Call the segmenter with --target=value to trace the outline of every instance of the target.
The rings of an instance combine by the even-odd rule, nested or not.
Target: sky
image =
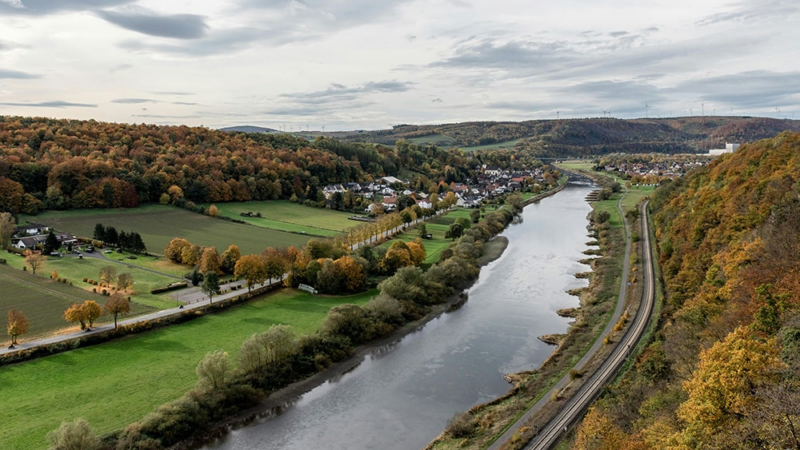
[[[289,131],[379,129],[399,124],[433,124],[480,120],[504,121],[612,116],[622,118],[716,115],[748,115],[800,119],[800,0],[549,0],[166,0],[0,0],[0,115],[42,116],[115,122],[200,125],[214,128],[238,125],[257,125]]]

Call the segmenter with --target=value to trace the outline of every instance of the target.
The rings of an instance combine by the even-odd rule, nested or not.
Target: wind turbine
[[[646,112],[646,118],[648,118],[649,103],[648,105],[647,101],[645,106]]]
[[[606,117],[606,113],[607,114],[610,112],[606,110],[602,110],[602,111],[604,115],[603,117],[605,118]]]
[[[560,112],[558,110],[557,112],[557,119],[558,121],[559,117]]]

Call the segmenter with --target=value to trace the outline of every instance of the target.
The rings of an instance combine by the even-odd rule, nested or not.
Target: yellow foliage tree
[[[218,217],[219,215],[219,211],[217,207],[213,204],[208,208],[207,214],[208,213],[209,216],[214,217]]]
[[[576,450],[613,450],[624,448],[623,444],[626,439],[625,433],[620,429],[616,425],[611,419],[593,406],[586,415],[578,429],[577,434],[573,448]]]
[[[222,265],[222,260],[215,247],[214,246],[203,249],[200,259],[200,264],[199,271],[204,274],[210,272],[220,273]]]
[[[263,262],[259,256],[255,255],[247,255],[242,257],[235,263],[234,274],[238,279],[245,279],[248,289],[248,293],[250,292],[253,285],[264,282],[267,278],[267,271]]]
[[[421,239],[419,237],[412,242],[405,243],[409,250],[411,259],[414,265],[420,265],[425,260],[426,256],[426,251]]]
[[[778,370],[784,366],[779,357],[779,348],[776,339],[759,340],[752,337],[749,327],[741,326],[728,335],[724,340],[701,352],[699,365],[691,380],[684,382],[683,386],[689,397],[678,409],[677,415],[684,425],[680,440],[690,447],[702,447],[718,433],[735,428],[738,421],[754,408],[756,400],[753,394],[757,387],[768,382],[774,382],[778,376]]]
[[[46,256],[42,255],[41,252],[28,249],[24,253],[26,266],[30,268],[32,273],[35,274],[37,270],[43,269],[46,260]]]
[[[164,252],[164,256],[171,261],[180,264],[182,263],[182,254],[185,247],[191,247],[191,243],[187,240],[182,238],[173,238],[169,243]]]
[[[338,273],[340,273],[344,278],[344,282],[345,286],[348,291],[356,291],[362,288],[366,279],[366,276],[362,265],[357,262],[352,258],[348,256],[344,256],[334,261]]]
[[[17,337],[27,332],[29,325],[27,317],[20,311],[14,309],[8,310],[7,323],[7,332],[11,339],[11,347],[17,344]]]

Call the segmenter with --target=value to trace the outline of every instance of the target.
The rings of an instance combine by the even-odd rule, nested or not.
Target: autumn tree
[[[215,206],[217,205],[211,204],[208,209],[207,214],[212,217],[218,217],[220,213],[219,212],[218,207]]]
[[[8,311],[7,330],[8,335],[11,337],[11,344],[9,348],[13,348],[17,343],[17,337],[27,332],[29,325],[27,317],[19,310],[12,309]]]
[[[763,384],[777,379],[779,370],[784,366],[778,357],[779,349],[776,338],[761,340],[752,337],[749,327],[741,326],[728,335],[723,342],[718,342],[700,354],[700,362],[690,381],[684,382],[684,388],[688,394],[688,399],[678,408],[677,415],[685,425],[680,440],[693,447],[702,447],[720,433],[738,428],[740,419],[753,409],[757,400],[753,394],[755,389]]]
[[[234,269],[234,274],[237,279],[245,279],[248,289],[249,294],[253,285],[264,282],[267,278],[267,273],[266,268],[260,257],[256,255],[247,255],[240,258],[236,263]]]
[[[93,325],[94,321],[102,315],[102,310],[100,306],[97,302],[91,300],[87,300],[80,306],[84,311],[85,316],[84,316],[87,323],[87,328],[90,329]]]
[[[86,312],[81,304],[74,303],[64,313],[64,317],[66,321],[71,323],[78,322],[80,325],[81,330],[87,329],[86,324],[87,319]]]
[[[131,310],[129,301],[127,297],[119,293],[113,293],[106,302],[103,308],[106,314],[113,315],[114,317],[114,327],[116,330],[118,316],[128,314]]]
[[[268,248],[262,253],[261,257],[266,271],[266,275],[269,280],[279,279],[284,275],[287,270],[287,264],[285,256],[273,248]]]
[[[220,389],[226,386],[229,379],[233,372],[233,366],[230,361],[228,353],[223,351],[215,351],[208,354],[201,360],[196,369],[198,377],[198,387],[205,390],[211,391]]]
[[[366,280],[366,274],[363,266],[350,256],[344,256],[334,261],[338,273],[344,280],[345,288],[349,291],[354,292],[359,290],[363,287]]]
[[[237,245],[230,245],[223,253],[221,257],[221,268],[223,272],[230,274],[234,273],[234,269],[236,264],[241,257],[241,253]]]
[[[113,282],[116,277],[116,267],[110,266],[105,266],[100,269],[99,273],[99,277],[101,281],[107,285],[109,285]]]
[[[238,359],[239,365],[246,375],[257,378],[262,378],[267,371],[289,360],[297,348],[297,340],[290,327],[286,325],[273,325],[265,332],[253,335],[243,343]]]
[[[182,189],[178,186],[177,185],[173,185],[168,188],[167,194],[169,195],[170,199],[170,200],[173,204],[176,200],[181,199],[184,197],[184,193]]]
[[[210,272],[219,273],[222,267],[222,261],[215,247],[215,246],[204,248],[200,259],[200,264],[199,271],[205,275]]]
[[[205,274],[203,282],[201,286],[202,292],[209,296],[209,303],[213,303],[213,296],[221,294],[221,290],[217,273],[212,271]]]
[[[181,252],[181,263],[187,265],[193,266],[198,264],[202,255],[203,249],[199,245],[194,244],[190,245],[184,246]]]
[[[46,260],[46,256],[42,255],[41,252],[28,249],[24,253],[26,266],[30,268],[32,273],[35,274],[37,270],[43,269]]]
[[[414,241],[406,243],[408,248],[412,263],[415,265],[419,265],[423,263],[426,257],[426,251],[421,239],[417,237]]]
[[[100,448],[101,443],[99,438],[92,429],[88,422],[82,418],[78,418],[71,422],[63,422],[58,429],[50,432],[47,436],[50,443],[48,450],[95,450]]]
[[[185,239],[181,238],[173,238],[169,243],[164,252],[164,256],[169,260],[178,264],[182,264],[182,255],[184,248],[191,247],[191,243]]]
[[[133,277],[130,273],[122,273],[118,275],[117,282],[117,288],[124,291],[128,289],[133,287],[134,281]]]
[[[12,214],[7,212],[2,212],[4,213],[0,213],[0,248],[5,248],[9,243],[10,239],[13,235],[16,224],[16,221]]]

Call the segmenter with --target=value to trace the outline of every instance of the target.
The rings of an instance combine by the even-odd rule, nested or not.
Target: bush
[[[452,438],[463,438],[468,437],[475,431],[476,421],[474,417],[468,412],[456,414],[449,420],[445,430],[445,434]]]
[[[2,258],[0,258],[0,265],[4,265],[7,264],[7,260]]]

